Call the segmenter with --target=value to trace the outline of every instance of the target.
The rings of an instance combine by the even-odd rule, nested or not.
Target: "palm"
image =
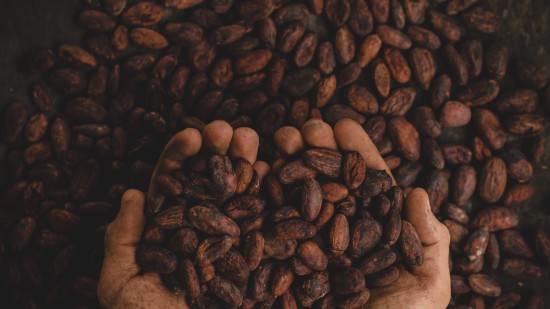
[[[448,250],[444,250],[448,245],[448,233],[443,232],[435,238],[437,241],[428,245],[424,244],[424,263],[420,266],[410,270],[401,265],[400,270],[400,275],[397,281],[386,287],[373,289],[371,292],[371,300],[369,308],[373,309],[378,308],[441,308],[441,304],[447,304],[450,297],[450,281],[448,263]]]
[[[136,263],[135,255],[140,242],[142,233],[146,223],[144,214],[145,196],[142,192],[135,190],[128,190],[122,197],[121,208],[115,221],[107,228],[105,240],[105,257],[98,289],[99,300],[104,308],[189,308],[185,301],[185,293],[174,293],[165,287],[159,275],[155,273],[148,273],[142,274],[139,267]],[[256,162],[259,141],[256,133],[248,128],[239,128],[234,131],[227,122],[215,121],[206,126],[202,133],[193,129],[187,129],[175,135],[168,144],[159,159],[154,173],[161,173],[180,168],[185,159],[195,155],[201,150],[203,142],[206,149],[214,153],[227,154],[233,158],[245,159],[251,163],[257,163],[258,171],[266,163]],[[155,186],[153,181],[149,188],[150,193],[155,191]]]
[[[138,275],[132,278],[125,284],[113,303],[113,308],[152,308],[156,307],[160,304],[166,305],[166,308],[188,308],[184,300],[183,293],[175,294],[165,288],[157,274],[147,273],[149,274]]]
[[[391,307],[400,308],[427,308],[426,303],[427,299],[423,297],[418,297],[418,295],[425,295],[425,287],[420,278],[403,269],[400,269],[400,276],[398,280],[386,287],[373,289],[371,291],[371,304],[369,308],[387,308]],[[415,297],[410,297],[410,295],[415,295]]]

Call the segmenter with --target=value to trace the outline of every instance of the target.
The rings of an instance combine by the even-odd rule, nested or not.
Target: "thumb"
[[[433,214],[430,207],[429,197],[426,191],[420,188],[415,188],[407,195],[406,202],[406,219],[414,226],[423,245],[433,245],[441,242],[447,229]]]
[[[105,254],[102,272],[102,277],[110,279],[116,286],[116,282],[126,282],[140,271],[136,263],[135,258],[138,243],[139,243],[145,225],[144,210],[145,198],[143,193],[137,190],[132,189],[125,192],[122,197],[120,210],[117,216],[107,229],[105,240]]]
[[[423,264],[414,268],[413,271],[416,274],[423,275],[431,277],[449,273],[448,257],[449,255],[449,245],[450,239],[448,230],[434,215],[431,210],[428,195],[424,189],[416,188],[409,193],[406,199],[406,219],[414,226],[423,246],[424,260]]]

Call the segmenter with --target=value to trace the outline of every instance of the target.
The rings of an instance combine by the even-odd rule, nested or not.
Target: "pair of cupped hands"
[[[108,226],[105,237],[105,256],[99,282],[98,293],[99,301],[104,308],[189,308],[183,295],[174,293],[165,288],[158,273],[142,273],[136,262],[135,256],[146,221],[144,214],[145,194],[137,190],[127,190],[122,197],[120,210],[115,220]],[[368,308],[446,308],[450,299],[450,280],[448,259],[449,253],[449,231],[431,212],[428,195],[423,189],[417,188],[407,193],[404,218],[414,226],[423,245],[424,261],[422,265],[410,268],[401,267],[399,278],[389,286],[372,290]],[[210,152],[231,157],[248,160],[260,177],[266,176],[270,168],[266,162],[256,161],[260,139],[255,131],[249,128],[240,128],[233,130],[227,122],[215,121],[205,126],[202,133],[195,129],[188,128],[175,135],[166,146],[155,168],[154,175],[179,169],[186,159],[197,154],[204,148]],[[364,130],[359,124],[349,119],[340,120],[333,128],[320,120],[314,119],[305,123],[301,131],[290,127],[284,127],[275,133],[274,140],[281,155],[291,155],[305,147],[321,147],[346,151],[356,151],[364,157],[367,167],[377,169],[385,169],[392,175],[385,162]],[[154,182],[148,189],[154,191]]]

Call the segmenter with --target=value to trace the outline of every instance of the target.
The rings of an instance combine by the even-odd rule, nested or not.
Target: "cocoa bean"
[[[224,236],[211,237],[207,238],[198,245],[195,255],[195,260],[199,265],[203,265],[211,263],[222,257],[231,247],[231,237],[226,235]]]
[[[423,264],[423,256],[422,245],[418,235],[414,227],[407,221],[403,221],[403,225],[401,230],[401,234],[399,237],[399,245],[404,256],[405,262],[410,266],[415,266]]]
[[[243,297],[237,286],[228,280],[216,275],[212,280],[208,281],[208,286],[210,291],[220,299],[229,304],[235,306],[240,306],[243,300]]]
[[[450,45],[446,45],[444,49],[446,53],[448,63],[455,77],[458,81],[459,85],[464,86],[468,84],[469,79],[469,75],[467,63],[465,58],[456,50],[454,46]]]
[[[406,30],[407,34],[411,40],[420,45],[431,50],[436,50],[441,46],[441,42],[438,36],[434,33],[428,29],[414,25],[410,25]]]
[[[339,271],[331,276],[331,285],[333,288],[335,293],[341,295],[348,295],[357,292],[361,291],[365,286],[365,278],[363,274],[359,270],[355,268],[344,268]]]
[[[474,228],[486,227],[489,232],[493,232],[506,229],[513,227],[517,225],[519,220],[517,213],[513,210],[509,208],[505,207],[492,207],[481,210],[469,225]]]
[[[462,52],[464,56],[468,62],[471,76],[479,76],[481,73],[484,61],[483,52],[484,51],[483,47],[482,42],[476,39],[471,39],[466,41],[465,41],[463,45]]]
[[[443,37],[450,42],[455,42],[459,40],[461,36],[461,32],[455,20],[451,17],[433,9],[429,9],[427,13],[428,20],[431,25],[437,33],[438,33]]]
[[[491,148],[497,150],[503,147],[508,139],[508,134],[504,131],[498,118],[493,113],[486,109],[476,109],[473,114],[473,120],[476,126],[479,130],[483,139],[488,143]]]
[[[467,164],[471,161],[472,155],[471,150],[467,147],[463,145],[451,144],[444,144],[446,145],[441,145],[441,149],[446,162],[450,164]]]
[[[439,137],[442,133],[442,128],[441,124],[437,119],[433,110],[433,109],[428,106],[419,106],[414,109],[412,113],[412,122],[419,132],[433,138]]]
[[[461,276],[457,275],[451,275],[451,291],[453,295],[458,295],[467,293],[471,291],[471,290],[465,278]]]
[[[296,50],[294,57],[294,61],[297,67],[304,67],[309,64],[312,60],[315,53],[317,47],[318,41],[317,35],[311,33],[307,33],[298,44]]]
[[[247,264],[250,270],[256,269],[261,261],[262,256],[265,244],[264,236],[259,232],[253,232],[246,235],[244,246],[244,257]]]
[[[544,120],[543,116],[535,114],[520,114],[518,115],[510,116],[507,120],[505,124],[508,131],[512,133],[517,135],[524,136],[534,135],[540,133],[544,131]]]
[[[508,48],[503,42],[497,42],[490,45],[487,49],[485,53],[485,62],[489,76],[496,80],[501,80],[506,74],[509,58],[509,52]]]
[[[497,15],[490,9],[479,5],[468,11],[462,14],[462,18],[466,25],[468,27],[480,32],[485,33],[493,33],[497,31],[499,22]]]
[[[498,201],[503,195],[506,185],[507,179],[506,166],[503,160],[497,157],[492,157],[484,163],[483,167],[479,175],[478,184],[477,186],[478,194],[484,201],[491,203]]]
[[[303,160],[306,166],[309,166],[319,172],[330,177],[335,178],[339,176],[342,159],[342,156],[339,152],[328,149],[323,149],[319,148],[305,151],[303,155]]]
[[[393,79],[397,82],[402,84],[406,83],[410,80],[411,76],[411,69],[409,65],[403,55],[398,49],[393,48],[389,48],[384,51],[384,59],[392,75]]]
[[[274,272],[272,282],[272,291],[273,295],[278,296],[285,294],[289,289],[294,279],[294,275],[290,268],[286,267],[288,266],[280,265]]]
[[[152,26],[158,23],[162,20],[163,16],[163,12],[162,7],[152,2],[139,2],[134,5],[127,8],[122,15],[124,22],[130,25],[135,26],[142,26],[147,27]]]
[[[311,241],[307,241],[298,246],[297,251],[298,256],[303,264],[313,270],[322,271],[326,269],[328,264],[328,259],[321,249],[318,245]]]
[[[394,21],[397,28],[402,30],[404,28],[406,21],[406,17],[405,12],[403,6],[399,1],[391,0],[390,3],[392,15]]]
[[[338,214],[334,216],[332,225],[329,232],[330,233],[329,238],[330,248],[332,252],[339,253],[343,253],[348,248],[350,239],[350,234],[349,225],[346,217],[342,214]]]
[[[373,12],[374,19],[379,23],[386,23],[389,17],[390,5],[390,1],[388,0],[377,1],[373,0],[369,0],[368,3]]]
[[[358,52],[357,53],[357,62],[361,68],[365,68],[376,56],[381,48],[382,42],[380,38],[377,34],[371,34],[364,39]]]
[[[517,60],[513,63],[513,67],[518,79],[524,84],[529,87],[537,90],[545,87],[548,81],[544,73],[536,66],[532,63],[528,61],[524,60]]]
[[[332,0],[325,0],[325,13],[329,21],[332,25],[336,27],[340,27],[346,23],[350,15],[351,7],[350,1],[346,0],[342,1]]]
[[[425,188],[430,200],[430,205],[433,213],[438,213],[441,206],[444,200],[446,200],[449,192],[449,179],[450,175],[447,171],[433,170],[425,176]]]
[[[465,205],[470,199],[474,193],[476,188],[477,180],[477,171],[471,166],[466,164],[460,166],[454,175],[453,179],[453,183],[451,193],[453,199],[455,203],[460,206]]]
[[[281,25],[289,22],[296,21],[300,21],[306,19],[310,13],[309,10],[305,4],[290,4],[283,6],[276,10],[273,15],[274,22],[278,25]]]
[[[540,267],[524,259],[512,258],[502,260],[502,269],[505,274],[517,280],[533,280],[541,277],[542,271]]]
[[[346,309],[355,309],[360,308],[366,305],[370,297],[370,293],[369,289],[366,288],[361,291],[353,294],[341,299],[337,304],[338,309],[339,308]]]
[[[240,234],[239,229],[237,225],[233,220],[219,212],[204,206],[196,206],[188,210],[188,218],[191,224],[197,229],[205,233],[214,235],[219,234],[225,234],[233,236],[237,236]]]
[[[486,228],[482,227],[471,234],[469,238],[467,239],[464,247],[464,251],[468,258],[472,261],[481,257],[485,254],[489,241],[489,234]]]
[[[389,286],[396,281],[399,277],[399,272],[398,268],[394,266],[391,266],[377,273],[370,275],[366,278],[369,287],[378,288],[382,287]]]
[[[502,253],[513,256],[528,258],[532,258],[534,255],[533,250],[529,246],[519,231],[515,230],[507,230],[501,232],[498,237],[499,241],[499,247]]]
[[[143,270],[144,271],[151,271],[161,273],[171,273],[176,269],[177,265],[177,261],[176,257],[173,253],[168,250],[161,247],[151,246],[147,246],[149,247],[144,247],[139,250],[136,257],[137,261]]]
[[[410,38],[405,34],[397,29],[391,27],[386,25],[381,25],[376,28],[376,32],[380,38],[383,43],[390,46],[401,49],[409,49],[412,45]]]
[[[408,160],[413,161],[417,161],[420,157],[420,142],[418,133],[411,123],[410,123],[403,117],[395,117],[389,120],[388,127],[389,134],[391,138],[395,143],[399,152]]]
[[[392,92],[387,100],[382,103],[380,107],[380,111],[383,115],[390,116],[404,116],[412,106],[414,101],[416,97],[416,91],[410,87],[405,88],[400,88]]]
[[[317,52],[317,61],[319,70],[324,74],[332,74],[333,70],[336,65],[336,60],[333,45],[329,42],[324,42],[318,45]]]
[[[354,84],[347,88],[346,93],[346,97],[348,101],[349,105],[359,112],[366,114],[375,114],[378,112],[379,106],[376,98],[365,88],[356,84]]]
[[[432,81],[436,73],[437,67],[435,61],[431,52],[427,49],[418,47],[414,47],[410,53],[411,63],[411,67],[414,75],[417,80],[421,85],[422,89],[427,90],[429,89]]]
[[[345,26],[338,29],[336,33],[334,45],[335,47],[336,57],[339,62],[344,65],[349,64],[355,55],[355,48],[356,50],[354,39],[352,34],[348,27]]]
[[[465,0],[467,1],[461,0],[450,0],[447,5],[446,10],[449,15],[454,15],[459,13],[469,8],[473,5],[479,1],[477,0]]]
[[[498,297],[501,293],[501,288],[499,284],[493,279],[486,275],[482,274],[473,274],[468,277],[469,284],[473,291],[479,294],[490,297]]]
[[[470,108],[466,105],[460,102],[456,101],[448,101],[443,107],[441,111],[440,120],[442,126],[449,127],[460,127],[465,125],[469,123],[471,118],[471,113]]]
[[[372,32],[373,28],[373,17],[371,12],[365,1],[351,1],[350,14],[349,19],[347,23],[356,36],[363,37]]]

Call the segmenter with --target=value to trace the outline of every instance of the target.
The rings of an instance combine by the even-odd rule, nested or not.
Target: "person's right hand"
[[[367,308],[430,308],[439,309],[444,308],[449,304],[451,293],[449,263],[448,265],[450,236],[447,227],[438,220],[431,211],[427,192],[420,188],[416,188],[409,192],[406,198],[404,219],[414,226],[423,245],[424,261],[421,265],[410,268],[400,267],[399,278],[390,285],[385,287],[372,289]],[[332,129],[327,123],[317,119],[307,121],[300,131],[293,127],[283,127],[276,132],[274,139],[280,153],[284,156],[291,156],[300,152],[306,147],[315,147],[326,148],[343,151],[355,151],[361,154],[365,160],[368,168],[381,170],[385,169],[391,176],[391,172],[372,141],[362,127],[357,123],[349,119],[340,120]],[[273,166],[282,165],[283,158],[279,164]]]

